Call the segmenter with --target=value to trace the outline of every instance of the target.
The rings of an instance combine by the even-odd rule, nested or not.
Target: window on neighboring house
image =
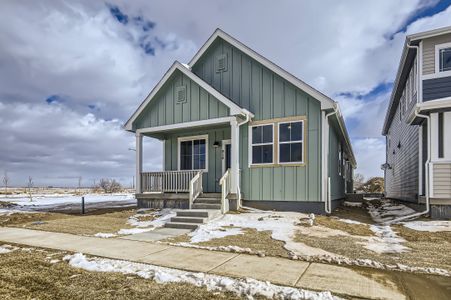
[[[207,162],[207,137],[201,138],[194,137],[192,138],[179,138],[179,170],[206,170]]]
[[[304,126],[304,121],[297,121],[295,122],[287,122],[279,123],[279,163],[283,164],[286,163],[303,163],[304,159],[303,158],[304,140],[303,136]]]
[[[438,157],[440,158],[444,158],[444,116],[443,112],[442,112],[438,114]]]
[[[341,144],[338,144],[338,173],[341,177],[342,173],[342,148]]]
[[[446,47],[448,48],[442,48],[438,50],[439,59],[439,72],[450,71],[451,71],[451,47]]]
[[[252,164],[272,164],[274,160],[273,157],[274,149],[273,151],[274,143],[273,136],[273,132],[274,124],[269,124],[267,125],[256,125],[251,127],[251,153],[252,157],[251,160]]]

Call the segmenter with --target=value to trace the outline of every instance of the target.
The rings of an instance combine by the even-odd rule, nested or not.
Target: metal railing
[[[223,214],[229,211],[229,203],[227,197],[229,194],[231,190],[231,174],[230,169],[228,169],[221,178],[219,183],[221,187],[221,213]]]
[[[202,171],[198,171],[198,173],[190,180],[189,187],[189,209],[191,209],[193,203],[200,194],[202,194],[203,190],[202,183]]]
[[[157,192],[161,193],[168,192],[190,192],[190,184],[193,178],[202,173],[203,172],[195,170],[197,171],[173,171],[151,172],[145,172],[141,173],[141,192],[145,193],[148,192]],[[200,184],[202,187],[202,182],[200,178]]]

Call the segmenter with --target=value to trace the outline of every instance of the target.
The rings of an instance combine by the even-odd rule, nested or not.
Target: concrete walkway
[[[197,272],[203,272],[234,277],[249,277],[282,285],[321,291],[328,290],[335,294],[351,297],[374,299],[406,299],[405,295],[400,291],[394,277],[389,276],[386,272],[371,271],[366,274],[364,270],[356,270],[342,266],[314,263],[271,257],[260,257],[249,255],[179,247],[155,243],[117,238],[107,239],[25,229],[0,227],[0,242],[14,243],[37,247],[41,247],[76,252],[115,259],[119,259]]]

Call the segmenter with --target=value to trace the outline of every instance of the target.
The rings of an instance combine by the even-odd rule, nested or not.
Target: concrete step
[[[169,228],[173,228],[186,229],[194,230],[198,228],[199,224],[187,223],[174,222],[170,221],[172,222],[167,222],[165,225],[165,227]]]
[[[209,211],[203,210],[178,210],[176,213],[177,217],[190,217],[205,218],[209,218],[210,216]]]
[[[198,198],[193,202],[196,203],[205,203],[209,204],[207,203],[214,204],[221,204],[221,199],[215,198]]]
[[[192,207],[194,209],[208,209],[219,210],[221,209],[221,205],[220,204],[216,204],[198,203],[194,203]]]
[[[173,217],[171,218],[171,222],[180,223],[196,223],[201,224],[205,223],[205,218],[193,217],[182,217],[176,216],[178,217]]]
[[[221,193],[205,193],[201,194],[198,198],[219,198],[221,197]]]

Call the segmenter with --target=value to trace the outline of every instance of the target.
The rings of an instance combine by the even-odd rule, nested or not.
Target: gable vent
[[[187,101],[186,88],[185,86],[180,86],[176,87],[176,102],[179,103],[185,103]]]
[[[222,72],[227,71],[227,54],[221,54],[216,57],[216,72]]]

